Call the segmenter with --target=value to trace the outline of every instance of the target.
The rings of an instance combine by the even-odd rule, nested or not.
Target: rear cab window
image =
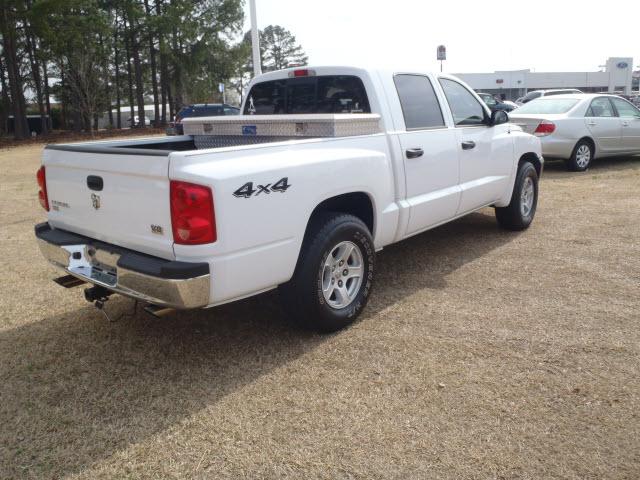
[[[399,74],[394,77],[394,81],[400,101],[407,130],[412,130],[436,128],[445,126],[444,120],[441,108],[433,87],[429,78],[423,75],[405,74]]]
[[[248,115],[307,114],[371,113],[369,101],[362,81],[358,76],[342,75],[322,75],[318,76],[285,79],[261,82],[254,85],[247,96],[243,114]]]

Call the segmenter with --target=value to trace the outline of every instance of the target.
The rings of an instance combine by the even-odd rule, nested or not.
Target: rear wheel
[[[576,145],[569,160],[567,162],[567,166],[570,171],[584,171],[588,169],[594,156],[594,149],[591,143],[586,140],[580,140]]]
[[[495,209],[496,217],[500,226],[506,229],[516,231],[523,230],[529,227],[532,222],[536,212],[538,196],[538,175],[534,166],[529,162],[523,162],[520,166],[518,171],[510,204],[506,207],[498,208]]]
[[[337,213],[323,213],[313,220],[303,243],[301,254],[292,279],[280,288],[284,309],[293,321],[304,328],[324,332],[332,332],[346,327],[356,319],[366,305],[372,287],[375,258],[375,251],[371,235],[365,224],[355,216]]]

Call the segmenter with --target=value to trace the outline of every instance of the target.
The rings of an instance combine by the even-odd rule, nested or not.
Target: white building
[[[630,95],[632,90],[633,72],[633,58],[625,57],[612,57],[607,60],[604,71],[594,72],[533,72],[529,70],[499,71],[492,73],[465,73],[455,74],[476,90],[504,96],[512,100],[524,95],[529,91],[543,89],[576,88],[586,92],[618,92]]]

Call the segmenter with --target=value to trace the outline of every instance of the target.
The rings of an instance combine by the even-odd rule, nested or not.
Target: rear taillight
[[[548,121],[543,120],[537,127],[535,131],[534,130],[534,135],[539,136],[546,136],[551,134],[555,131],[556,127],[557,126],[553,123]]]
[[[46,176],[45,167],[41,166],[37,173],[37,182],[39,187],[38,198],[39,196],[39,201],[42,207],[47,211],[49,211],[49,205],[46,184]]]
[[[179,181],[170,181],[170,203],[173,235],[175,243],[183,245],[196,245],[214,243],[217,239],[212,189],[207,187]]]

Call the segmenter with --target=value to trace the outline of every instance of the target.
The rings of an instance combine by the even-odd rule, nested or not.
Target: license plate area
[[[97,260],[98,253],[94,247],[90,245],[74,245],[62,247],[70,253],[67,269],[72,274],[86,279],[91,282],[108,287],[114,287],[118,284],[117,267],[103,263]]]

